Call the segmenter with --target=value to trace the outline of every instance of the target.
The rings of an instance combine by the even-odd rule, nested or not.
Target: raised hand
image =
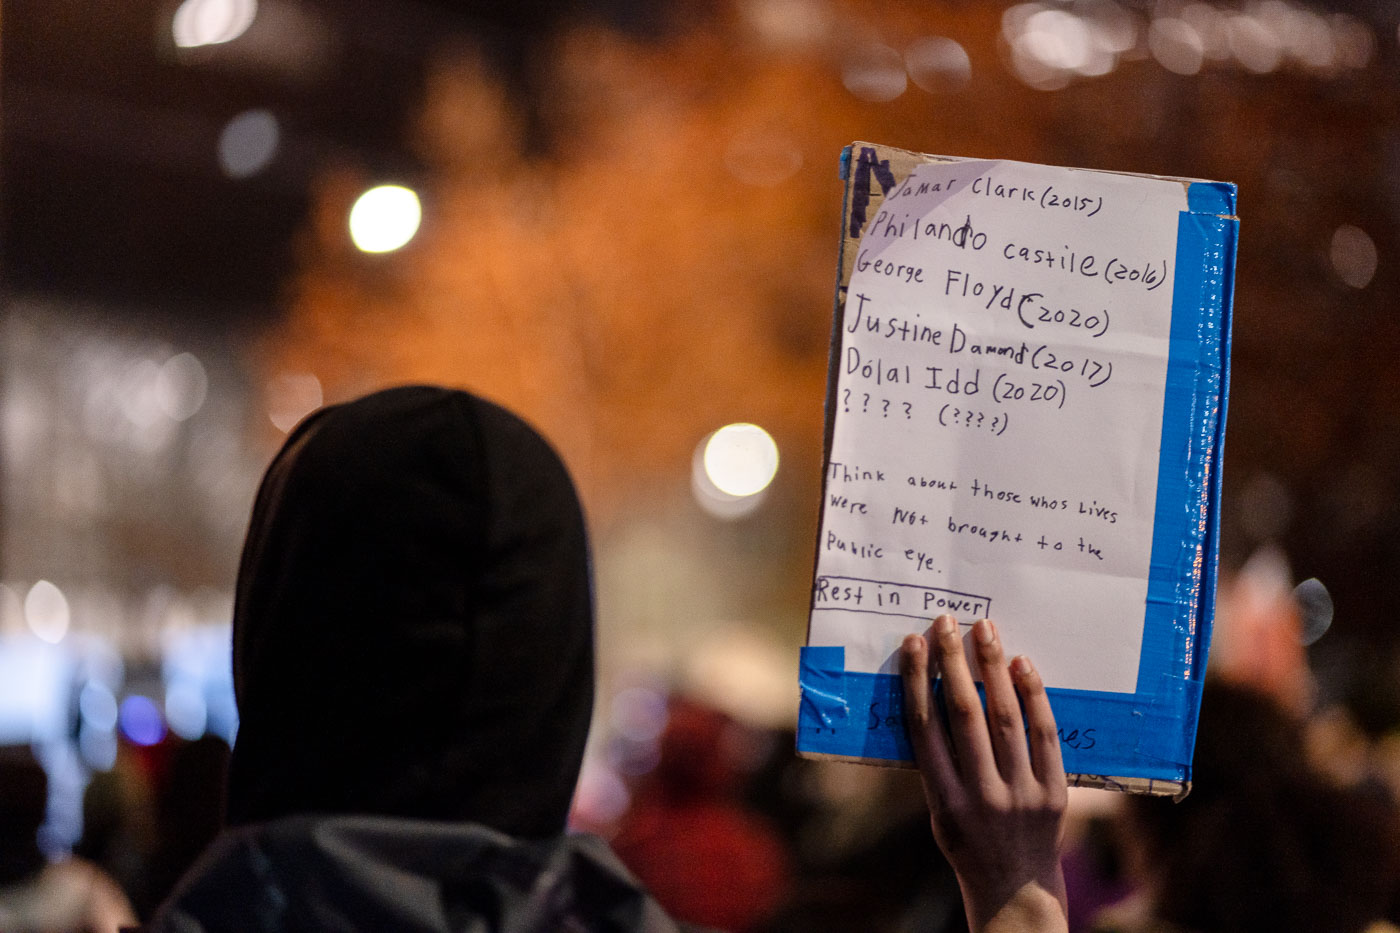
[[[1058,856],[1068,795],[1055,722],[1041,678],[1028,659],[1020,656],[1007,665],[995,624],[985,619],[974,624],[970,637],[986,694],[985,712],[964,654],[964,645],[954,618],[944,615],[935,620],[928,636],[908,635],[902,643],[900,661],[909,734],[921,775],[935,839],[958,875],[970,928],[975,933],[1067,931],[1064,881]],[[930,678],[935,670],[943,679],[943,711],[933,699]]]

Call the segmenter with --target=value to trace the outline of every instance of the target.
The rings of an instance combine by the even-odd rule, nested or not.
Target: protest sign
[[[846,195],[828,390],[825,471],[808,640],[803,656],[799,748],[804,754],[890,763],[908,762],[896,654],[903,636],[947,612],[965,628],[981,617],[995,618],[1009,653],[1030,655],[1046,680],[1059,724],[1066,765],[1077,783],[1174,794],[1189,786],[1191,749],[1214,601],[1218,497],[1228,379],[1228,352],[1236,231],[1234,185],[986,160],[948,159],[856,142],[842,158]]]

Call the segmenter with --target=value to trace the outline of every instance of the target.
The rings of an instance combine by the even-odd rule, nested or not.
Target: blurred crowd
[[[1077,933],[1350,933],[1382,933],[1400,921],[1399,709],[1382,714],[1372,702],[1320,702],[1301,641],[1305,614],[1279,574],[1267,561],[1248,566],[1225,587],[1199,726],[1191,792],[1181,801],[1081,789],[1072,796],[1064,857],[1072,926]],[[936,846],[913,773],[798,759],[791,735],[745,722],[703,702],[677,694],[669,699],[652,758],[626,779],[626,807],[607,809],[580,795],[571,818],[573,828],[598,832],[672,916],[703,927],[757,933],[864,931],[938,933],[966,930],[955,877]],[[212,735],[192,742],[172,736],[154,747],[124,746],[112,771],[94,774],[84,797],[84,834],[69,854],[41,848],[47,793],[44,771],[27,748],[6,748],[0,756],[0,931],[112,930],[147,919],[221,828],[229,748]]]
[[[48,851],[44,830],[49,802],[49,780],[43,767],[27,746],[0,747],[0,931],[108,931],[131,925],[150,914],[221,829],[229,749],[222,739],[208,735],[193,741],[172,737],[157,746],[123,745],[112,770],[93,775],[83,798],[83,834],[70,853]]]

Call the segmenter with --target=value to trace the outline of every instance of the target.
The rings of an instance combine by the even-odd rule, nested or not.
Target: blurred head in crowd
[[[1212,676],[1271,697],[1280,707],[1300,716],[1311,707],[1316,692],[1304,647],[1303,617],[1286,560],[1280,551],[1265,547],[1251,557],[1237,573],[1223,577],[1210,647],[1209,669]]]
[[[36,874],[45,866],[46,860],[38,845],[38,832],[46,817],[48,794],[48,783],[45,771],[27,747],[0,747],[0,888]]]
[[[1161,798],[1129,798],[1127,830],[1139,872],[1146,879],[1158,917],[1187,929],[1229,932],[1311,933],[1360,931],[1391,909],[1400,861],[1395,813],[1386,800],[1337,788],[1312,770],[1305,756],[1302,722],[1271,697],[1253,688],[1210,680],[1203,696],[1190,795],[1178,805]]]
[[[679,697],[671,704],[667,725],[661,738],[659,760],[654,774],[659,790],[668,796],[677,799],[706,799],[723,797],[735,793],[740,775],[735,765],[733,750],[726,748],[726,734],[737,728],[723,712]]]
[[[228,821],[237,825],[298,813],[357,813],[478,822],[519,837],[545,837],[563,830],[582,755],[593,696],[592,613],[587,547],[581,509],[563,464],[543,439],[517,417],[468,393],[428,387],[402,387],[317,411],[294,431],[268,470],[257,498],[239,572],[234,623],[234,675],[241,722],[229,779]]]

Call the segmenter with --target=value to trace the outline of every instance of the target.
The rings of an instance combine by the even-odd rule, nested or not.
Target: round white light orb
[[[257,13],[257,0],[186,0],[175,12],[172,22],[172,33],[176,46],[188,48],[229,42],[241,36],[251,25]]]
[[[349,227],[352,240],[357,248],[366,253],[381,253],[396,250],[407,244],[417,232],[421,221],[421,204],[416,194],[410,189],[396,185],[381,185],[364,192],[355,202],[349,216]]]
[[[42,640],[51,644],[58,644],[67,633],[70,622],[70,611],[67,599],[59,588],[47,580],[39,580],[30,589],[24,601],[25,618],[31,631]]]
[[[728,495],[740,497],[752,496],[764,490],[776,475],[779,459],[778,448],[771,436],[759,426],[745,422],[726,426],[716,431],[706,443],[703,458],[705,473],[714,486]]]

